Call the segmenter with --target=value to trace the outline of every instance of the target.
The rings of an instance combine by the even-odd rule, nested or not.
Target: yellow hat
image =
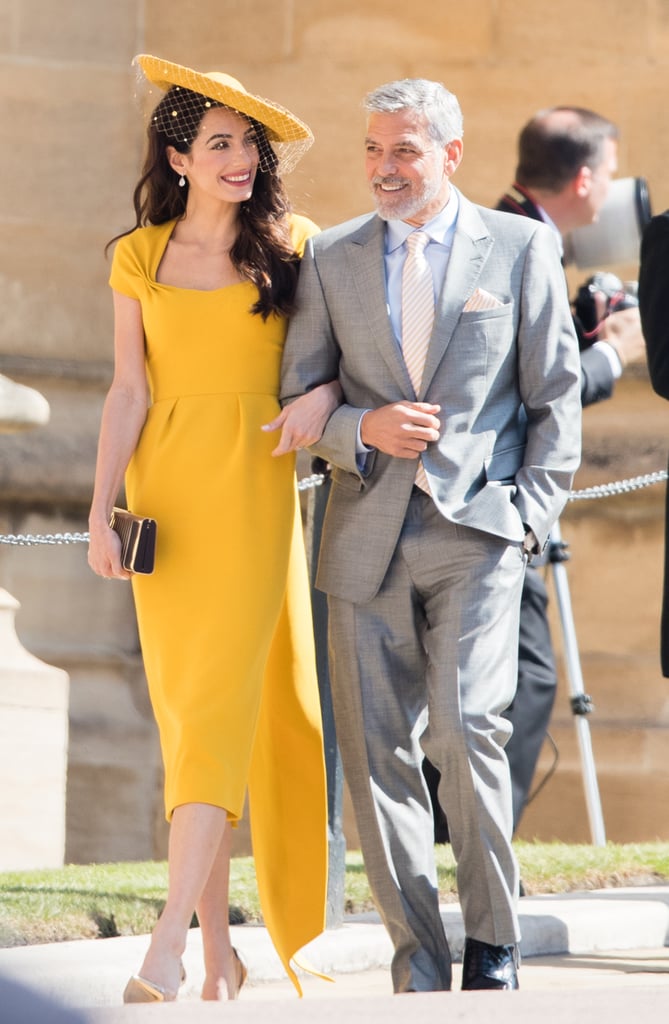
[[[146,54],[139,54],[133,61],[140,66],[147,80],[167,92],[172,86],[185,88],[249,116],[264,125],[269,139],[282,143],[302,143],[302,153],[313,143],[313,134],[306,124],[281,106],[247,92],[243,85],[233,77],[222,72],[201,72]]]

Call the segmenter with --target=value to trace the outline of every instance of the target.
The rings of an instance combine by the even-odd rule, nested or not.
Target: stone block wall
[[[669,135],[665,115],[669,67],[669,4],[660,0],[550,0],[458,0],[373,3],[369,0],[247,0],[115,0],[0,0],[0,115],[5,143],[3,187],[0,199],[0,372],[39,389],[51,404],[51,422],[30,434],[4,437],[0,445],[0,533],[85,530],[100,410],[111,372],[112,324],[104,243],[133,222],[131,200],[141,158],[143,131],[131,63],[134,53],[149,52],[199,68],[227,70],[253,91],[284,103],[311,124],[317,141],[288,182],[296,208],[326,226],[370,208],[362,172],[362,95],[383,81],[406,76],[437,77],[458,95],[465,115],[465,158],[455,181],[473,200],[492,205],[514,176],[516,135],[535,108],[560,102],[588,105],[615,119],[621,128],[620,175],[647,177],[655,210],[669,206]],[[16,627],[27,649],[70,676],[70,732],[66,858],[75,861],[163,856],[165,847],[157,741],[146,697],[128,587],[95,579],[86,567],[85,546],[9,548],[0,545],[0,583],[22,603]],[[669,822],[656,809],[666,804],[667,693],[657,658],[663,486],[654,486],[640,495],[570,506],[562,523],[573,552],[569,575],[586,684],[595,697],[592,733],[610,836],[617,839],[668,838]],[[669,410],[652,393],[642,368],[622,382],[614,400],[585,414],[586,452],[577,487],[664,468]],[[553,727],[561,753],[557,772],[526,814],[525,834],[570,839],[587,838],[574,733],[565,700],[559,698]],[[632,279],[637,267],[611,268]]]

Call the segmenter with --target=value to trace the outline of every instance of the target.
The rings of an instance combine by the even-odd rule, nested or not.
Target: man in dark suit
[[[663,398],[669,399],[669,319],[667,311],[669,288],[669,210],[652,218],[645,230],[642,239],[638,294],[642,327],[645,340],[650,379],[654,390]],[[665,522],[665,549],[664,582],[660,640],[661,668],[664,677],[669,677],[669,488],[667,488],[667,504]]]
[[[560,245],[569,231],[594,222],[607,196],[609,184],[617,168],[617,128],[610,120],[583,108],[561,106],[538,112],[523,128],[518,139],[518,163],[515,182],[497,204],[497,209],[543,221],[551,226]],[[518,687],[513,703],[506,713],[515,729],[506,749],[511,768],[515,829],[526,805],[554,703],[557,685],[557,671],[547,615],[547,594],[542,571],[532,565],[526,574],[521,600]],[[643,358],[643,344],[638,309],[626,309],[606,315],[605,296],[594,294],[600,319],[595,332],[588,333],[576,314],[574,319],[581,355],[581,399],[584,406],[612,397],[616,380],[629,362]]]
[[[344,397],[312,451],[333,466],[316,583],[328,595],[331,681],[338,738],[373,896],[394,944],[393,983],[396,992],[443,990],[451,985],[451,958],[439,911],[430,798],[420,769],[425,753],[441,772],[440,797],[448,815],[466,933],[463,963],[463,989],[516,989],[518,870],[513,851],[510,776],[504,749],[511,728],[502,714],[514,695],[517,672],[515,643],[522,581],[530,552],[541,549],[566,500],[580,453],[579,360],[557,247],[547,226],[475,206],[450,183],[463,155],[462,116],[456,98],[439,83],[418,79],[386,84],[367,96],[366,175],[377,211],[325,231],[307,244],[284,354],[281,397],[287,402],[322,382],[339,378]]]

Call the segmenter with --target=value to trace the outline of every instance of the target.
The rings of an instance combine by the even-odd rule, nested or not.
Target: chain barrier
[[[58,545],[66,545],[78,543],[89,543],[89,532],[66,532],[51,534],[15,534],[0,535],[0,544],[15,546]],[[308,477],[301,478],[297,484],[298,491],[305,490],[321,485],[325,478],[324,474],[313,474]]]
[[[568,501],[583,500],[590,500],[629,492],[649,486],[667,480],[669,474],[665,471],[659,471],[602,485],[597,485],[577,491],[571,492]]]
[[[669,475],[666,470],[657,472],[570,492],[568,501],[597,499],[630,492],[650,486],[667,480]],[[0,535],[0,544],[15,546],[64,545],[89,542],[89,532],[66,532],[51,534],[15,534]],[[326,478],[326,474],[313,474],[299,480],[297,484],[298,491],[307,490],[322,485]]]
[[[4,535],[0,535],[0,544],[15,546],[56,545],[71,544],[89,541],[89,533],[67,533],[45,534],[40,534],[36,535],[28,534],[22,534],[16,535],[12,534]]]

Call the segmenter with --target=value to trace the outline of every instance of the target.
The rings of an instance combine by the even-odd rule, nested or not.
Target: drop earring
[[[184,175],[182,174],[179,179],[178,183],[179,187],[183,188],[184,187],[186,183],[186,179]]]

